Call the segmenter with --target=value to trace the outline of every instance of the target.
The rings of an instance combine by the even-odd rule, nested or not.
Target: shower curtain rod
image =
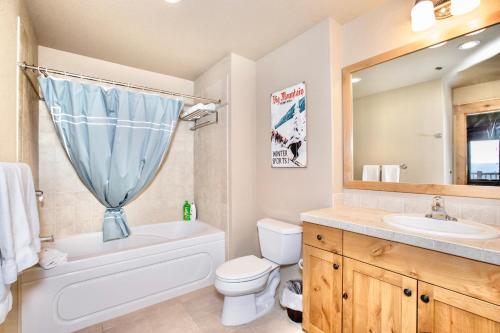
[[[72,73],[54,69],[50,69],[45,67],[30,65],[23,63],[18,63],[19,67],[24,70],[29,69],[35,70],[45,75],[48,73],[60,75],[82,79],[92,81],[130,88],[134,89],[162,94],[179,97],[208,102],[216,104],[221,104],[221,100],[217,100],[203,97],[196,96],[164,90],[131,84],[112,80],[104,79],[83,75]]]

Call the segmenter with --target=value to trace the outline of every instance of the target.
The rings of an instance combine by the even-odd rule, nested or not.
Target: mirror
[[[426,184],[500,186],[500,23],[421,50],[350,73],[352,96],[352,152],[351,181]]]

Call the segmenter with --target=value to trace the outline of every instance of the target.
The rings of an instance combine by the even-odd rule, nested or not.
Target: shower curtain
[[[72,165],[83,183],[106,208],[103,224],[103,241],[128,237],[130,233],[123,207],[141,193],[150,183],[158,171],[166,154],[183,105],[182,101],[166,98],[156,95],[77,82],[49,77],[40,76],[38,80],[48,109],[60,140]]]

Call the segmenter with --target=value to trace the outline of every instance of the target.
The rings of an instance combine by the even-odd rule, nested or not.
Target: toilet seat
[[[276,265],[265,259],[259,258],[253,255],[250,255],[230,260],[220,266],[216,271],[216,278],[221,281],[231,283],[245,282],[255,280],[268,274]]]

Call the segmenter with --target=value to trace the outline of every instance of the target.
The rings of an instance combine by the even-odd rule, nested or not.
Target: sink
[[[383,218],[383,221],[387,224],[403,230],[437,236],[461,239],[474,239],[479,240],[492,239],[500,237],[500,230],[484,224],[477,223],[472,221],[459,219],[458,221],[445,221],[428,218],[422,215],[388,215]]]

